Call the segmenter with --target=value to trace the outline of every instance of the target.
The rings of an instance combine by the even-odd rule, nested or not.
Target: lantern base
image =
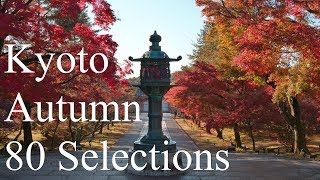
[[[152,143],[152,140],[150,143],[146,143],[139,140],[134,142],[134,151],[141,150],[147,152],[149,152],[155,145],[155,150],[158,151],[162,152],[164,151],[168,151],[169,153],[176,152],[176,142],[172,140],[168,140],[167,142],[169,143],[165,144],[161,143],[157,144]]]
[[[147,165],[141,172],[132,167],[131,161],[128,162],[129,164],[127,168],[127,172],[132,174],[146,176],[168,176],[181,174],[185,172],[177,170],[174,164],[175,160],[176,166],[183,167],[181,153],[176,156],[174,161],[174,157],[177,151],[176,142],[171,139],[170,135],[166,126],[166,122],[162,121],[163,135],[161,136],[152,137],[147,135],[148,128],[148,124],[146,122],[143,128],[140,136],[137,141],[134,142],[134,148],[129,150],[129,159],[133,158],[135,162],[136,166],[143,167],[141,166]],[[147,156],[145,157],[142,156],[141,152],[136,153],[135,157],[132,157],[132,154],[137,151],[144,151]],[[154,150],[158,152],[153,155],[149,151],[155,146]],[[156,170],[152,169],[152,163],[156,167],[160,167]],[[167,157],[165,157],[164,153],[167,153]]]

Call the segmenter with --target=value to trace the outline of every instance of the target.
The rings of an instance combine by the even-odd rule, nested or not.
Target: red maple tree
[[[116,85],[120,78],[117,72],[120,69],[114,57],[117,45],[112,38],[107,32],[116,19],[108,3],[103,0],[73,0],[69,1],[59,0],[46,0],[42,1],[24,0],[5,0],[0,2],[0,98],[11,102],[15,96],[20,92],[29,111],[31,111],[33,102],[55,101],[64,94],[65,85],[82,76],[90,76],[104,81],[111,85]],[[83,68],[90,70],[85,74],[78,71],[81,65],[79,58],[76,58],[75,70],[68,74],[64,74],[57,70],[56,62],[57,60],[56,56],[66,52],[76,56],[83,47],[86,54]],[[8,67],[8,50],[5,44],[15,44],[14,54],[20,52],[23,43],[31,45],[19,55],[19,59],[31,70],[36,74],[31,74],[21,73],[21,68],[15,64],[13,69],[18,72],[15,74],[4,74]],[[102,53],[106,55],[108,59],[108,67],[106,71],[100,74],[94,73],[89,67],[89,58],[96,53]],[[35,82],[35,77],[39,77],[43,72],[36,56],[35,53],[42,53],[45,61],[47,62],[51,52],[56,54],[52,61],[47,74],[43,81],[39,82]],[[25,147],[32,142],[31,123],[23,123]],[[103,67],[103,60],[97,56],[95,60],[95,67],[100,71]],[[64,57],[62,66],[67,69],[71,67],[70,61]],[[77,86],[82,86],[79,84],[73,84],[73,91],[77,91]],[[92,12],[88,12],[89,5],[92,9]],[[88,91],[92,90],[87,84]],[[76,92],[80,95],[82,92]]]
[[[223,128],[232,125],[234,128],[236,147],[242,147],[239,130],[239,123],[263,121],[268,121],[279,118],[279,112],[274,107],[271,100],[271,95],[268,89],[263,88],[252,82],[244,80],[229,80],[224,78],[214,66],[203,62],[196,62],[191,68],[184,71],[175,73],[175,82],[178,86],[170,90],[166,96],[169,103],[197,121],[200,122],[205,122],[208,134],[212,128],[216,129],[218,131]],[[250,135],[252,139],[254,150],[255,148],[255,144],[252,129]]]
[[[241,78],[253,80],[263,86],[269,86],[274,89],[273,96],[273,100],[277,105],[280,113],[293,130],[294,144],[294,152],[298,153],[301,151],[309,152],[306,145],[305,130],[301,117],[301,112],[299,96],[316,93],[319,89],[320,32],[316,22],[320,17],[320,5],[318,1],[301,1],[291,0],[269,1],[261,0],[253,1],[231,0],[212,1],[210,0],[196,0],[197,4],[203,8],[203,13],[207,18],[207,22],[213,24],[215,29],[211,32],[217,33],[219,48],[217,53],[220,64],[216,63],[216,65],[221,65],[221,61],[224,66],[235,67],[245,73]]]

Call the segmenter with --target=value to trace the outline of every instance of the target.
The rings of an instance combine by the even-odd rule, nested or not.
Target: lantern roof
[[[153,35],[150,36],[149,41],[153,44],[150,47],[149,51],[145,52],[142,57],[143,58],[152,58],[163,59],[168,58],[168,56],[165,52],[161,51],[161,46],[158,44],[160,43],[162,39],[160,35],[158,35],[156,31],[155,31]]]
[[[149,51],[145,52],[142,57],[137,59],[133,59],[132,57],[129,57],[129,60],[134,61],[145,61],[149,60],[156,61],[178,61],[182,59],[182,57],[180,56],[176,59],[172,59],[163,51],[161,51],[161,46],[158,44],[160,43],[162,39],[160,35],[158,35],[156,31],[150,36],[149,40],[152,44],[149,49]]]

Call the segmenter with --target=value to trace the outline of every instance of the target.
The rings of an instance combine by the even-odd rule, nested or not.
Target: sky
[[[194,46],[193,46],[197,41],[198,35],[203,27],[203,21],[204,19],[201,14],[201,8],[195,5],[195,0],[107,0],[119,20],[112,26],[109,33],[113,35],[113,39],[118,43],[118,48],[115,56],[120,62],[131,56],[135,58],[140,58],[145,52],[149,50],[150,43],[149,40],[150,35],[156,30],[159,35],[163,37],[160,43],[162,50],[168,54],[170,58],[175,58],[181,55],[184,58],[179,62],[172,62],[170,67],[172,72],[180,70],[181,66],[190,64],[190,60],[188,58],[188,54],[192,54]],[[128,77],[139,77],[140,63],[134,61],[133,66],[134,74]]]

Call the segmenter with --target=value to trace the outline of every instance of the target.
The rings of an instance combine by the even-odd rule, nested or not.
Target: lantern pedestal
[[[139,138],[139,140],[134,143],[134,150],[140,150],[149,151],[153,145],[156,145],[156,150],[162,151],[169,150],[171,152],[176,151],[176,143],[173,141],[163,133],[162,122],[163,115],[162,108],[162,102],[164,94],[173,86],[167,83],[157,83],[159,84],[147,85],[141,85],[137,86],[148,96],[148,103],[149,107],[148,114],[148,124],[147,131],[143,137]],[[163,146],[165,141],[169,143],[167,146]]]
[[[141,153],[137,153],[134,158],[137,167],[141,167],[146,166],[142,171],[138,171],[132,167],[131,160],[126,170],[129,173],[137,175],[148,176],[170,176],[185,173],[176,169],[173,163],[174,157],[177,151],[176,146],[176,142],[172,141],[166,126],[165,122],[163,122],[163,133],[167,140],[164,141],[163,144],[146,143],[142,142],[145,135],[148,131],[148,124],[146,123],[138,140],[134,142],[134,148],[128,151],[130,161],[133,153],[140,150],[146,152],[147,157],[143,157]],[[183,168],[182,157],[180,153],[177,157],[176,163]],[[154,157],[148,152],[155,146],[155,150],[161,153],[156,153]],[[152,163],[155,167],[159,167],[158,171],[152,169]],[[168,151],[166,158],[163,153],[162,152]],[[168,167],[170,170],[163,168]]]

